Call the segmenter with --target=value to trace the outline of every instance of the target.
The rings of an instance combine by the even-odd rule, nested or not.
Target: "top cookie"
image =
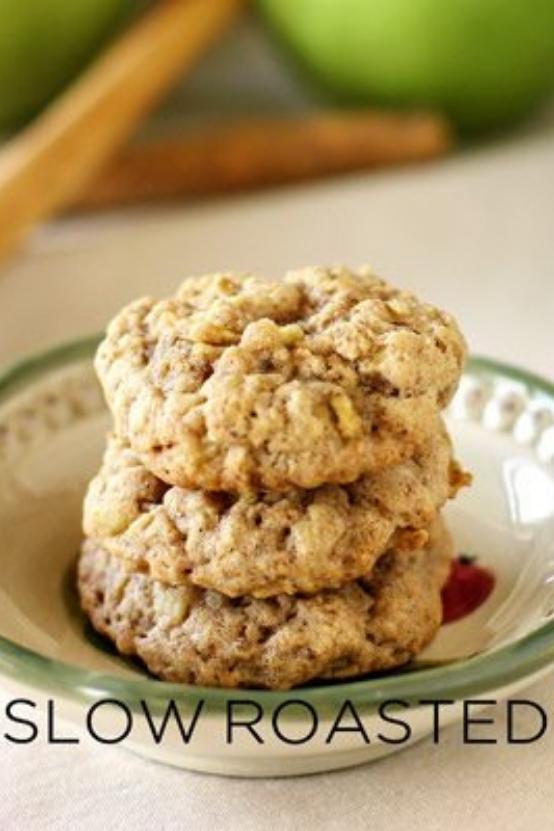
[[[366,269],[355,273],[343,268],[314,268],[288,273],[282,282],[270,282],[248,275],[219,274],[186,280],[174,298],[158,302],[148,297],[128,305],[111,323],[96,356],[96,368],[114,417],[116,432],[127,441],[149,469],[168,484],[212,490],[243,491],[255,488],[283,491],[291,487],[312,488],[325,483],[347,483],[412,456],[436,426],[436,412],[448,403],[458,382],[465,356],[465,342],[452,317],[404,292],[389,286]]]

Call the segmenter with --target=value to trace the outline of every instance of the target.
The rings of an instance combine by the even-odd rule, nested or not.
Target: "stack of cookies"
[[[113,320],[97,353],[96,366],[114,421],[100,472],[89,486],[84,508],[85,540],[79,564],[78,581],[82,605],[96,629],[113,640],[121,653],[139,655],[151,672],[166,680],[228,687],[247,686],[284,689],[316,679],[343,678],[395,667],[411,659],[431,640],[441,623],[441,588],[449,569],[451,542],[439,510],[468,479],[455,461],[441,414],[456,388],[463,366],[466,345],[452,317],[383,282],[368,270],[311,268],[289,273],[278,283],[246,275],[220,274],[188,279],[173,298],[159,302],[146,297],[131,304]]]

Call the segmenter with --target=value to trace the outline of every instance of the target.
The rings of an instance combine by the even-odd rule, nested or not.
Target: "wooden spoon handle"
[[[32,225],[54,213],[81,191],[90,178],[120,146],[177,77],[192,65],[230,21],[243,4],[243,0],[167,0],[157,3],[97,60],[70,88],[27,128],[10,141],[0,153],[0,260],[12,251]]]

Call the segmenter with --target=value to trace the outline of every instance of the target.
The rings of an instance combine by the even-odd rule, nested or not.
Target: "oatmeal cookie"
[[[174,298],[158,302],[148,297],[130,304],[111,322],[94,362],[119,433],[158,477],[172,485],[220,491],[271,490],[286,491],[292,487],[313,488],[323,484],[344,484],[408,458],[427,440],[438,410],[447,404],[458,382],[465,356],[465,343],[452,317],[383,282],[367,270],[352,272],[344,268],[313,268],[290,273],[281,282],[271,282],[248,275],[218,274],[185,281]]]
[[[126,560],[129,567],[168,584],[192,583],[233,597],[244,595],[263,597],[280,594],[313,593],[324,588],[335,588],[369,573],[378,557],[388,548],[407,550],[425,545],[427,528],[444,502],[456,492],[467,476],[452,459],[450,442],[442,423],[437,419],[436,432],[412,459],[361,479],[350,485],[326,485],[314,490],[293,489],[285,493],[254,492],[240,495],[169,487],[146,470],[134,452],[113,436],[109,441],[101,470],[89,486],[84,505],[84,533],[100,541],[107,551]]]
[[[438,523],[432,528],[429,549],[399,555],[392,550],[381,557],[369,578],[358,580],[338,590],[324,591],[309,597],[278,596],[269,599],[231,598],[210,590],[203,590],[190,583],[174,587],[157,582],[143,574],[128,571],[121,560],[110,555],[99,542],[85,541],[78,569],[78,582],[82,606],[96,630],[113,640],[121,653],[139,656],[151,672],[164,680],[211,686],[286,689],[319,678],[344,678],[403,665],[423,649],[439,629],[442,616],[440,589],[448,571],[452,547],[447,531]]]

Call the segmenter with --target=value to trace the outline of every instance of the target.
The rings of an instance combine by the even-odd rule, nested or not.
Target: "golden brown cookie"
[[[449,534],[439,521],[433,527],[428,549],[399,554],[391,551],[381,557],[368,580],[361,579],[338,590],[321,592],[309,597],[279,596],[263,600],[244,597],[235,599],[188,584],[172,587],[153,580],[146,575],[128,571],[121,560],[110,555],[99,542],[86,541],[78,568],[78,583],[82,606],[96,629],[114,641],[120,653],[139,656],[152,673],[167,681],[222,687],[264,687],[283,690],[319,678],[344,678],[402,665],[419,653],[434,636],[442,620],[440,589],[447,575],[452,548]]]
[[[344,268],[312,268],[288,274],[282,282],[270,282],[251,276],[222,274],[187,280],[172,299],[158,302],[148,297],[130,304],[111,323],[96,356],[96,367],[115,420],[115,430],[139,454],[146,467],[169,484],[217,491],[280,490],[346,483],[408,458],[429,438],[438,410],[447,404],[458,382],[465,356],[465,343],[452,317],[404,292],[389,286],[367,270],[352,272]]]
[[[106,551],[127,561],[128,567],[170,584],[192,583],[233,597],[244,595],[263,597],[280,594],[313,593],[324,588],[336,588],[369,573],[377,559],[390,546],[403,551],[426,544],[426,530],[441,506],[466,480],[451,455],[451,446],[443,424],[437,418],[435,435],[409,461],[365,477],[350,485],[328,485],[312,490],[293,489],[285,493],[224,494],[167,486],[146,470],[136,454],[114,437],[110,438],[101,469],[89,487],[84,505],[84,533],[101,541]]]

